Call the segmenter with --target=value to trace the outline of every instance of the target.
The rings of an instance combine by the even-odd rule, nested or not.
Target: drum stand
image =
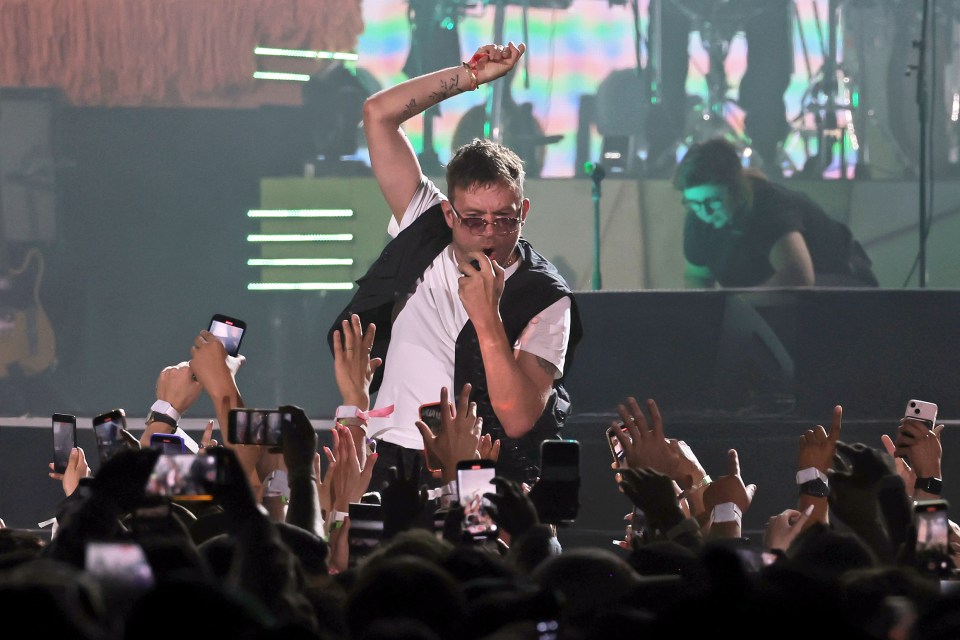
[[[740,109],[739,103],[728,95],[730,88],[726,73],[725,64],[731,42],[740,27],[750,16],[746,15],[731,15],[726,8],[717,7],[708,15],[688,7],[680,0],[670,0],[675,7],[687,15],[692,23],[691,29],[700,32],[702,46],[708,55],[709,67],[706,76],[708,89],[706,98],[693,107],[681,137],[681,143],[688,147],[695,143],[722,136],[735,145],[743,157],[755,160],[749,150],[753,142],[744,131],[733,126],[728,116],[731,109]]]
[[[861,152],[857,157],[866,158],[865,139],[857,134],[854,124],[853,111],[863,106],[854,104],[852,99],[845,95],[841,95],[841,86],[846,92],[851,84],[850,76],[838,61],[838,36],[840,0],[828,0],[827,41],[824,45],[821,36],[821,45],[824,50],[824,60],[819,72],[812,78],[800,115],[793,122],[802,122],[806,115],[813,115],[816,128],[817,149],[815,154],[808,156],[801,173],[807,177],[822,178],[834,161],[834,145],[839,144],[840,179],[846,179],[848,172],[847,158],[844,150],[848,141]],[[818,12],[814,3],[818,34],[822,34]],[[839,112],[848,112],[845,125],[841,126]],[[865,171],[858,158],[858,169],[861,173]]]

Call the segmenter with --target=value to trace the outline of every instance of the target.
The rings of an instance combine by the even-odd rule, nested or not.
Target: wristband
[[[162,422],[175,429],[177,428],[181,415],[169,402],[157,399],[151,406],[145,421],[148,424],[155,421]]]
[[[370,418],[385,417],[392,414],[394,410],[394,405],[392,404],[386,407],[365,411],[356,406],[348,405],[339,405],[335,413],[335,420],[338,421],[342,418],[355,418],[361,421],[365,426]]]
[[[742,524],[742,513],[735,503],[731,502],[724,502],[716,505],[713,509],[711,515],[711,519],[714,524],[730,522],[736,522],[737,526]]]
[[[796,481],[797,485],[802,485],[813,480],[821,480],[825,483],[829,484],[827,475],[815,467],[808,467],[797,472],[796,477]]]

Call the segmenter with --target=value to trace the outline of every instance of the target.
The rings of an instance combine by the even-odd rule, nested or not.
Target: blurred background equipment
[[[343,62],[334,61],[310,77],[302,88],[303,108],[315,155],[314,175],[353,175],[370,173],[366,163],[354,157],[359,151],[363,103],[377,88],[371,75],[348,69]]]

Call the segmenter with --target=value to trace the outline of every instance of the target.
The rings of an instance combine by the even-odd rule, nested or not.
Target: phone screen
[[[64,414],[53,414],[52,421],[54,464],[54,473],[64,473],[67,467],[71,451],[76,445],[76,420],[75,416]]]
[[[122,409],[118,409],[93,418],[93,428],[101,465],[105,463],[125,447],[120,431],[126,428],[125,415]]]
[[[484,493],[495,491],[495,487],[491,482],[495,475],[495,467],[487,461],[476,460],[459,463],[457,471],[459,501],[464,510],[464,516],[463,529],[466,534],[475,539],[495,537],[497,533],[497,526],[488,511],[489,501],[483,497]]]
[[[239,353],[240,346],[247,324],[243,321],[225,316],[220,314],[215,314],[211,320],[208,330],[223,343],[228,354],[236,357]]]
[[[381,505],[361,502],[349,503],[348,510],[350,521],[350,527],[348,533],[348,545],[350,549],[350,557],[352,562],[365,556],[377,546],[383,536],[383,518]]]
[[[284,413],[277,409],[233,409],[229,411],[228,422],[228,440],[234,444],[261,445],[275,447],[282,446],[282,422],[292,420],[292,414]]]
[[[419,411],[419,419],[424,422],[434,436],[438,436],[441,431],[441,403],[437,402],[435,403],[427,403],[420,406]],[[424,451],[426,468],[430,471],[438,471],[441,467],[441,462],[425,449]]]
[[[132,542],[88,542],[85,548],[85,569],[91,574],[102,580],[112,583],[120,583],[131,586],[146,588],[152,586],[154,579],[153,573],[142,548],[139,544]]]
[[[201,455],[176,453],[177,454],[162,454],[158,457],[145,486],[145,495],[167,497],[179,501],[209,501],[213,499],[212,491],[218,480],[217,456],[206,454]]]
[[[917,551],[933,551],[946,554],[949,548],[948,544],[949,526],[947,511],[938,504],[925,505],[922,501],[916,505],[917,531]]]
[[[188,453],[183,438],[175,434],[153,433],[150,442],[151,447],[160,449],[162,454],[171,454]]]
[[[626,456],[625,452],[619,440],[616,436],[614,429],[618,427],[611,427],[606,430],[608,442],[614,462],[616,463],[618,467],[622,467]],[[620,428],[629,439],[629,434],[621,427]]]

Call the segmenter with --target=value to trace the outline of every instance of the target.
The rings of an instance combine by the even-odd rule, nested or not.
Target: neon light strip
[[[252,234],[247,236],[247,241],[252,242],[345,242],[352,241],[354,237],[353,234],[345,233],[347,234]]]
[[[326,59],[350,61],[358,61],[359,55],[355,53],[288,49],[264,47],[257,47],[253,50],[255,55],[266,56],[292,57],[316,59]]]
[[[330,282],[326,283],[322,282],[284,283],[264,283],[248,283],[247,289],[252,291],[289,290],[349,290],[353,288],[353,283],[347,282]]]
[[[247,266],[352,266],[355,261],[351,258],[294,258],[276,259],[254,258],[247,261]]]
[[[247,213],[248,217],[255,218],[307,218],[330,217],[352,217],[354,212],[350,209],[279,209],[275,210],[249,210]]]
[[[307,82],[310,80],[310,76],[306,74],[272,72],[256,71],[253,75],[253,79],[268,80],[275,80],[290,81]]]

